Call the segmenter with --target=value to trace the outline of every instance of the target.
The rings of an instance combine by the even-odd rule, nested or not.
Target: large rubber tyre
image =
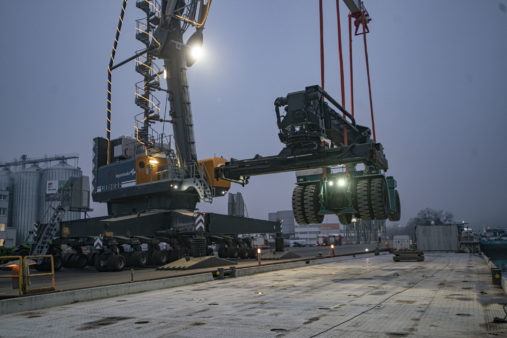
[[[90,266],[94,266],[95,264],[95,258],[97,255],[97,253],[91,253],[87,255],[88,260],[87,265]]]
[[[255,248],[249,248],[248,250],[248,254],[249,258],[257,258],[257,249]]]
[[[347,225],[351,224],[352,220],[352,214],[339,214],[338,216],[339,222],[343,225]]]
[[[137,251],[132,254],[132,259],[133,265],[134,265],[138,267],[143,267],[147,265],[148,260],[148,256],[145,252],[139,251]]]
[[[308,222],[305,217],[304,204],[304,186],[296,186],[293,191],[292,200],[292,206],[294,217],[297,223],[301,225],[305,225],[309,223]]]
[[[206,238],[202,237],[191,238],[191,251],[192,257],[201,257],[206,256],[207,252]]]
[[[401,206],[399,194],[397,190],[395,190],[395,200],[396,212],[392,213],[389,214],[389,220],[392,221],[399,221],[401,218]]]
[[[244,259],[248,259],[249,257],[248,248],[239,248],[239,253],[238,251],[239,258]]]
[[[373,219],[373,213],[370,207],[369,198],[369,187],[370,179],[362,179],[357,181],[356,190],[356,197],[357,209],[359,213],[359,218],[366,221]]]
[[[306,186],[305,185],[304,194],[304,211],[306,218],[308,224],[320,224],[323,222],[324,216],[317,213],[320,211],[319,190],[319,186],[316,184],[311,184]]]
[[[227,248],[223,247],[219,247],[218,250],[218,256],[221,258],[225,258],[229,257],[227,255],[227,250],[228,252]]]
[[[157,251],[153,251],[152,255],[151,260],[154,265],[166,265],[169,259],[169,254],[167,251],[163,250],[155,250]]]
[[[82,254],[76,254],[74,260],[74,267],[78,268],[82,268],[86,267],[88,262],[88,258],[85,254],[81,253]]]
[[[231,247],[227,249],[227,257],[230,258],[238,258],[239,253],[237,248],[236,248]]]
[[[109,259],[108,266],[111,271],[122,271],[124,268],[126,264],[126,260],[124,256],[115,254]]]
[[[389,207],[388,192],[387,183],[383,177],[376,177],[371,180],[370,189],[370,194],[371,208],[373,212],[374,219],[380,220],[384,220],[388,218]]]
[[[73,267],[72,261],[74,254],[72,253],[67,253],[62,256],[62,263],[63,267],[70,268],[68,267]]]
[[[62,259],[60,255],[55,255],[53,258],[54,267],[54,271],[59,271],[62,267]]]
[[[109,256],[101,254],[97,254],[96,256],[95,254],[95,262],[94,264],[97,271],[102,272],[108,271],[109,267],[108,268],[110,258]]]

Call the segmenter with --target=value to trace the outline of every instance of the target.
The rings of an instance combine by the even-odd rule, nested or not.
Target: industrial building
[[[282,221],[282,233],[284,238],[294,238],[295,232],[295,220],[294,215],[292,210],[284,210],[268,213],[268,221]]]
[[[44,157],[36,159],[29,159],[25,154],[18,160],[0,164],[0,246],[12,246],[23,243],[29,234],[34,228],[35,223],[48,223],[54,209],[60,203],[52,197],[57,193],[60,186],[71,177],[82,177],[82,172],[78,165],[78,155]],[[62,222],[81,218],[80,212],[66,212],[61,217]],[[84,190],[89,191],[89,187],[83,187]]]
[[[242,194],[239,192],[235,194],[234,193],[230,193],[228,199],[228,215],[233,216],[245,217],[245,214],[246,206],[243,199]]]

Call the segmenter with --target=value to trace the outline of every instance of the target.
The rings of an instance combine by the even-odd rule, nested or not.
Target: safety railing
[[[24,279],[26,281],[25,294],[37,292],[51,291],[55,291],[55,282],[54,263],[54,259],[52,255],[31,255],[23,257]],[[33,258],[43,260],[46,258],[50,260],[50,272],[36,273],[30,273],[30,265],[32,265],[28,263],[28,260]],[[30,283],[30,278],[35,277],[41,277],[43,276],[51,276],[51,286],[48,287],[44,287],[29,289]]]
[[[0,261],[12,259],[13,261],[3,265],[3,268],[10,268],[10,275],[0,275],[0,278],[12,278],[12,282],[13,288],[18,289],[19,296],[35,293],[55,290],[54,260],[52,255],[31,255],[27,256],[0,256]],[[32,278],[37,277],[42,277],[45,276],[51,276],[51,285],[46,287],[30,288]],[[50,262],[50,272],[32,273],[30,270],[31,266],[36,265],[35,259],[40,261],[39,266],[43,266],[47,267],[47,263]]]

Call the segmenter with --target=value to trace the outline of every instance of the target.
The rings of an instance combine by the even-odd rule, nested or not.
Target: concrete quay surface
[[[462,337],[507,336],[507,324],[494,324],[494,317],[505,317],[501,304],[507,303],[507,297],[500,287],[491,285],[491,272],[480,256],[469,254],[436,253],[427,255],[425,262],[407,262],[393,263],[391,255],[327,259],[319,264],[241,277],[195,284],[32,311],[0,316],[0,337],[55,336],[77,337],[82,336],[209,337],[223,336],[238,337],[334,337],[338,336],[355,337]]]
[[[55,283],[57,291],[64,291],[103,286],[126,283],[131,281],[131,272],[129,267],[120,272],[99,272],[93,267],[88,267],[84,269],[70,268],[63,268],[55,274]],[[134,282],[145,281],[189,275],[189,274],[202,273],[216,270],[218,268],[211,268],[188,270],[157,270],[153,267],[145,268],[134,268]],[[320,255],[326,256],[331,254],[331,248],[327,246],[325,247],[317,247],[285,248],[301,256],[310,258]],[[367,248],[371,251],[375,249],[375,244],[349,244],[351,245],[336,246],[335,251],[337,255],[350,254],[356,252],[363,252]],[[4,296],[17,296],[17,290],[13,289],[11,283],[11,279],[0,279],[0,297]],[[49,278],[32,278],[32,287],[43,287],[49,285]],[[237,265],[233,265],[239,267],[257,266],[257,260],[239,260]],[[273,261],[263,260],[263,265],[280,263],[282,261]],[[266,254],[269,250],[264,251]]]

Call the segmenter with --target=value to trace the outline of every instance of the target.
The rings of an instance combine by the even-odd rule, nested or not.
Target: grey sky
[[[444,209],[475,225],[505,225],[504,209],[507,205],[507,135],[505,131],[507,124],[507,0],[418,0],[364,0],[373,19],[368,37],[377,137],[384,145],[390,164],[389,174],[397,178],[402,202],[402,224],[424,207]],[[4,1],[0,12],[1,88],[0,161],[9,161],[25,153],[32,156],[79,152],[81,166],[85,174],[91,175],[92,138],[105,135],[106,67],[122,1],[49,1]],[[273,104],[275,98],[319,82],[318,1],[302,0],[245,1],[233,0],[214,0],[204,34],[206,57],[188,70],[198,154],[201,159],[214,155],[241,158],[278,153],[282,146],[278,139]],[[243,192],[250,216],[266,218],[268,212],[288,208],[295,178],[291,173],[253,178],[247,187],[234,186],[233,190]],[[140,111],[134,104],[134,83],[141,79],[130,64],[115,72],[113,78],[113,137],[133,134],[133,116]],[[339,99],[339,82],[336,22],[334,1],[326,0],[325,5],[326,62],[326,90]],[[359,123],[369,125],[368,97],[361,40],[356,37],[354,44],[356,115]],[[129,56],[142,45],[134,37],[135,19],[141,17],[134,0],[130,0],[120,41],[117,61]],[[201,210],[226,211],[226,198],[216,199],[213,205],[201,205]],[[345,24],[345,6],[341,7]],[[106,210],[98,206],[97,214]]]

